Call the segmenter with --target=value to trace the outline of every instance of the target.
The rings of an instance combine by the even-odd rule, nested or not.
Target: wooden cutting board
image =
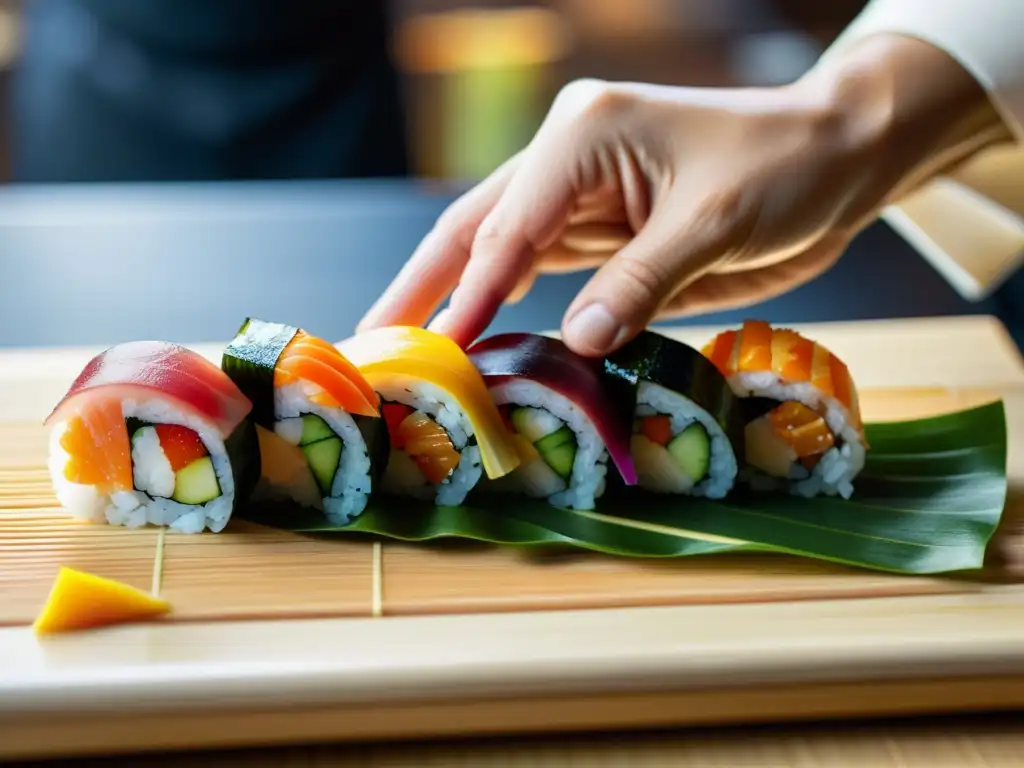
[[[748,554],[664,562],[632,561],[585,553],[552,555],[453,542],[424,545],[321,540],[238,522],[219,535],[192,536],[148,530],[134,531],[72,522],[56,507],[46,474],[46,435],[39,423],[95,350],[22,350],[0,353],[0,628],[0,660],[6,659],[15,676],[0,675],[0,756],[41,751],[128,749],[155,745],[245,743],[255,737],[287,740],[314,735],[399,735],[564,726],[593,727],[683,721],[726,721],[921,707],[1024,704],[1024,683],[1007,688],[1024,664],[1024,541],[1019,489],[1024,473],[1024,365],[1002,326],[988,317],[828,324],[801,328],[845,360],[859,382],[865,418],[878,421],[931,415],[1004,398],[1009,420],[1011,493],[1003,524],[992,542],[987,569],[968,578],[899,577],[779,556]],[[45,598],[58,565],[73,566],[159,592],[174,605],[173,617],[155,626],[123,628],[38,643],[26,629]],[[149,721],[133,733],[82,718],[76,695],[87,713],[106,707],[113,716],[188,698],[196,712],[217,688],[211,681],[232,662],[249,670],[234,682],[259,688],[267,701],[292,696],[348,707],[344,734],[327,716],[285,726],[242,727],[245,717],[221,724],[221,731],[176,714],[177,736]],[[576,683],[601,696],[637,683],[677,681],[660,705],[651,706],[650,692],[596,707],[590,697],[538,706],[522,665],[543,689],[570,673],[566,654],[590,672]],[[922,682],[872,694],[847,680],[822,682],[843,668],[908,673],[923,659],[948,661],[943,669],[917,668],[925,678],[954,673],[956,665],[942,654],[958,659],[966,676],[941,696]],[[499,718],[481,705],[446,720],[430,707],[430,682],[468,696],[515,695]],[[718,685],[796,685],[819,686],[802,698],[757,689],[750,700],[714,692]],[[402,706],[383,719],[349,712],[356,694]],[[699,669],[705,694],[682,699],[682,668]],[[690,328],[672,334],[699,346],[718,328]],[[219,345],[195,345],[217,361]],[[338,684],[328,695],[319,685],[327,678]],[[379,675],[366,693],[368,667]],[[201,675],[197,663],[216,665]],[[234,705],[219,714],[238,716]]]

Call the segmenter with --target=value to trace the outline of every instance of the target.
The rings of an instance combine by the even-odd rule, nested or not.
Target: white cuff
[[[965,299],[978,300],[993,292],[1024,260],[1024,0],[873,0],[823,55],[822,62],[866,37],[881,33],[897,33],[920,39],[946,52],[962,65],[986,91],[1017,140],[1016,145],[986,151],[948,176],[935,179],[885,211],[881,217],[902,235]]]
[[[989,94],[994,104],[1018,139],[1024,142],[1024,0],[871,0],[865,9],[824,54],[824,59],[871,35],[882,33],[902,34],[923,40],[944,51],[959,62]]]

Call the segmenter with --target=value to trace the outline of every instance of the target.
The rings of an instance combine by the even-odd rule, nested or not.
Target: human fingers
[[[676,293],[659,311],[658,318],[681,317],[747,307],[779,296],[809,282],[833,266],[845,250],[849,242],[849,237],[837,234],[826,238],[807,251],[783,262],[739,272],[715,272],[706,274]]]
[[[616,349],[645,327],[662,305],[671,298],[680,287],[696,280],[730,250],[736,233],[723,217],[705,214],[710,205],[686,199],[683,193],[676,191],[667,194],[635,237],[602,266],[576,297],[565,314],[562,330],[563,341],[576,352],[586,355],[601,355]]]
[[[388,287],[358,324],[357,332],[389,325],[404,325],[423,326],[454,288],[469,258],[474,236],[480,224],[495,205],[511,179],[520,161],[518,154],[502,165],[487,178],[448,207]]]
[[[573,158],[554,142],[549,141],[535,146],[517,169],[496,203],[479,225],[472,243],[468,260],[449,301],[448,311],[431,323],[430,329],[447,335],[462,346],[468,345],[486,329],[502,305],[530,273],[536,254],[553,244],[562,234],[576,195],[570,171]]]

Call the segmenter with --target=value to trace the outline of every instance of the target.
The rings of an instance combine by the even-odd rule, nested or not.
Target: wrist
[[[878,177],[875,182],[886,189],[882,194],[890,201],[933,176],[942,172],[991,144],[1012,141],[1012,135],[978,82],[947,53],[922,41],[897,35],[878,35],[866,39],[812,71],[794,85],[825,117],[848,152],[862,160]]]

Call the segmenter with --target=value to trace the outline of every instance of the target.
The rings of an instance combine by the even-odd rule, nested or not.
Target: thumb
[[[562,337],[567,346],[583,356],[599,356],[613,351],[637,335],[656,315],[661,306],[667,302],[683,287],[706,273],[727,249],[727,240],[722,227],[708,226],[708,219],[679,213],[693,207],[678,200],[678,196],[671,195],[652,211],[651,216],[637,235],[597,272],[574,299],[563,320]],[[687,222],[703,222],[692,227],[687,226]]]

